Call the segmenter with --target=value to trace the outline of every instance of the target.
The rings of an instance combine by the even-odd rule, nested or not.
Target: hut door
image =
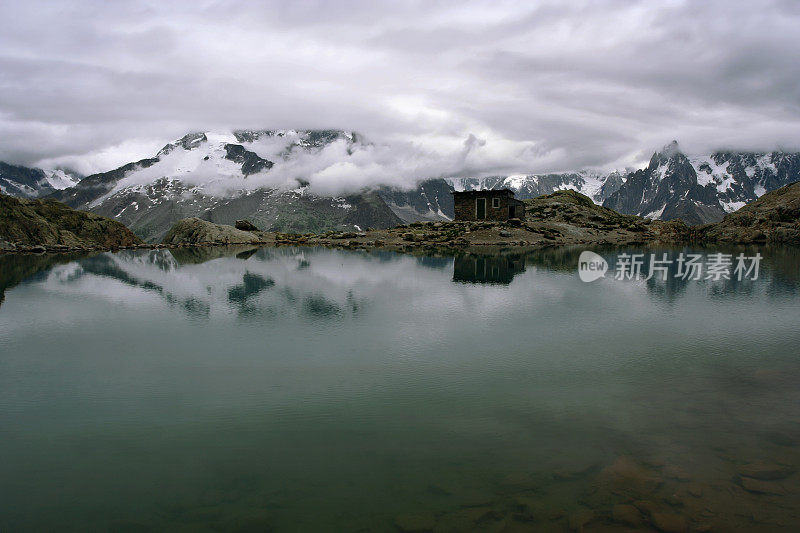
[[[476,219],[482,220],[486,218],[486,198],[476,198]]]
[[[515,216],[515,207],[516,206],[512,205],[510,206],[509,207],[509,218],[514,218]]]

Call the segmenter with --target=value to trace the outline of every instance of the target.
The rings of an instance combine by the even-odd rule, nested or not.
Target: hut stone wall
[[[523,202],[515,199],[509,190],[488,190],[486,191],[478,191],[458,192],[454,193],[454,208],[456,221],[474,221],[478,220],[495,221],[505,221],[511,218],[525,218]],[[478,218],[478,202],[481,198],[485,203],[485,218]]]

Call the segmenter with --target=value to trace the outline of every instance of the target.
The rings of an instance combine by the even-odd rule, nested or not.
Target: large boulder
[[[163,244],[177,245],[210,243],[219,244],[248,244],[260,242],[260,238],[252,233],[240,230],[232,226],[217,224],[194,217],[180,220],[174,224],[163,239]]]
[[[239,230],[251,232],[256,231],[261,231],[253,224],[247,220],[236,220],[234,227]]]

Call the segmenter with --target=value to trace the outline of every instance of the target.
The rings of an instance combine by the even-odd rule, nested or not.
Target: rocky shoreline
[[[63,204],[54,200],[27,200],[0,194],[0,252],[41,253],[51,251],[58,253],[100,249],[104,250],[141,245],[143,241],[120,222],[91,213],[74,210]]]
[[[176,247],[162,244],[138,244],[126,246],[74,246],[54,244],[36,245],[30,245],[22,243],[10,243],[6,241],[0,241],[0,253],[36,254],[53,253],[72,253],[107,252],[105,251],[115,252],[121,250],[150,249],[156,249],[171,248]],[[202,244],[202,246],[207,246],[216,245],[215,243]],[[186,244],[182,247],[188,247],[199,246]]]
[[[679,220],[663,221],[622,214],[596,204],[587,197],[568,189],[526,201],[526,220],[512,219],[506,222],[417,222],[386,229],[368,229],[364,231],[335,231],[299,234],[259,231],[248,221],[237,221],[236,227],[193,218],[180,220],[172,227],[160,244],[144,243],[118,222],[75,210],[75,217],[101,219],[102,224],[122,226],[113,228],[123,236],[112,239],[75,238],[62,239],[64,230],[47,228],[56,238],[37,243],[35,239],[9,241],[8,231],[0,232],[0,253],[66,253],[116,250],[222,246],[237,244],[269,246],[316,246],[351,249],[384,249],[392,251],[427,250],[488,250],[501,248],[530,249],[570,245],[596,245],[757,244],[800,244],[800,181],[766,194],[757,201],[726,217],[720,223],[701,226],[689,226]],[[56,204],[70,211],[66,206],[50,201],[47,207],[52,210]]]

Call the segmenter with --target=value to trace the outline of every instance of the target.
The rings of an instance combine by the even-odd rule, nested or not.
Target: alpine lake
[[[578,279],[579,248],[427,255],[306,248],[221,247],[126,251],[90,255],[5,255],[0,263],[0,531],[797,531],[800,526],[800,249],[767,247],[693,250],[762,256],[758,279],[683,279],[669,272],[666,279],[614,279],[619,253],[666,253],[673,259],[686,249],[593,249],[611,265],[605,277],[589,284]]]

